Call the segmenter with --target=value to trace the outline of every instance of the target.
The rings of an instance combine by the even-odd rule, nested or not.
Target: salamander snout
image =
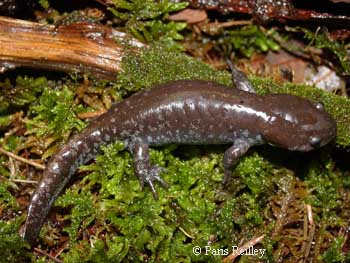
[[[304,151],[308,151],[316,149],[321,147],[325,145],[335,139],[336,133],[336,124],[332,117],[325,111],[324,106],[320,103],[312,103],[308,106],[307,100],[301,109],[297,115],[297,121],[294,125],[293,129],[295,133],[293,137],[296,145],[295,150]]]
[[[269,103],[271,114],[277,119],[269,126],[268,133],[264,136],[270,143],[290,150],[303,151],[310,151],[323,146],[334,140],[336,133],[336,124],[334,120],[331,116],[325,109],[322,103],[312,102],[306,99],[296,96],[284,94],[274,94],[267,97]]]

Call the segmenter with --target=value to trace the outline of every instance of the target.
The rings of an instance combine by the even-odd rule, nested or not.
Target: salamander
[[[148,184],[156,198],[155,181],[165,186],[166,182],[160,176],[163,168],[150,163],[149,147],[173,143],[178,144],[227,144],[231,146],[225,151],[223,158],[224,181],[228,180],[231,169],[250,147],[266,143],[294,151],[310,151],[327,144],[336,137],[336,123],[324,109],[322,104],[313,102],[296,96],[285,94],[270,94],[262,96],[258,96],[249,82],[241,72],[232,67],[232,74],[236,89],[212,82],[200,80],[181,80],[159,85],[137,93],[122,101],[113,105],[107,112],[91,122],[87,128],[72,137],[48,162],[36,190],[33,195],[29,206],[26,221],[22,230],[22,237],[30,243],[34,243],[53,203],[80,165],[86,163],[97,155],[101,146],[118,140],[124,142],[126,149],[132,153],[135,173],[138,177],[143,188],[144,184]]]

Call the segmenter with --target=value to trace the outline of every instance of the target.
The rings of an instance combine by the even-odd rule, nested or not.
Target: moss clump
[[[16,263],[19,262],[32,262],[33,258],[33,254],[28,251],[29,246],[22,240],[18,233],[18,230],[23,220],[23,216],[21,219],[20,217],[14,220],[10,220],[6,221],[0,220],[0,251],[1,255],[0,262]]]
[[[273,29],[263,31],[262,28],[256,25],[249,25],[247,26],[241,27],[238,29],[225,30],[223,34],[219,36],[218,40],[214,41],[215,48],[219,48],[225,52],[236,52],[241,55],[249,57],[257,53],[266,52],[270,50],[275,51],[279,50],[280,48],[279,44],[274,40],[274,35],[279,34]]]
[[[121,87],[125,88],[129,90],[137,91],[143,88],[148,88],[154,85],[171,81],[183,79],[200,79],[214,81],[220,83],[229,85],[231,81],[230,75],[225,72],[218,71],[207,65],[182,53],[169,51],[161,46],[154,45],[152,48],[143,48],[139,54],[131,53],[123,58],[123,72],[118,77],[117,84]]]
[[[59,143],[66,141],[73,131],[79,131],[85,127],[85,123],[77,117],[77,113],[84,111],[83,107],[75,104],[74,99],[74,94],[66,87],[61,90],[54,90],[46,89],[40,97],[37,103],[33,103],[30,110],[35,117],[27,121],[28,134],[34,134],[39,138],[45,137],[50,139],[51,142],[56,141]],[[53,148],[50,148],[45,152],[44,157],[50,156],[58,148],[56,143]]]
[[[346,254],[342,252],[342,248],[344,243],[344,237],[339,237],[334,239],[331,245],[319,258],[320,262],[335,263],[342,263],[349,262],[350,260],[350,252],[346,253]]]
[[[17,203],[15,198],[12,195],[8,189],[10,187],[9,183],[5,182],[4,182],[0,184],[0,199],[1,201],[0,206],[0,210],[6,210],[14,212],[18,211],[19,209],[18,203]],[[2,167],[1,166],[0,171],[2,171]],[[0,161],[2,161],[1,158]]]
[[[158,40],[168,48],[173,50],[182,49],[181,45],[176,41],[184,39],[180,32],[186,27],[186,23],[180,22],[176,22],[167,20],[169,13],[184,9],[189,4],[185,2],[178,2],[178,3],[167,1],[139,0],[112,0],[113,7],[109,7],[109,9],[115,17],[122,21],[123,25],[123,30],[126,30],[139,40],[145,43],[151,43]]]
[[[11,107],[22,107],[29,104],[33,102],[37,99],[37,95],[41,93],[44,88],[47,87],[47,81],[45,77],[37,77],[39,78],[17,76],[16,80],[16,84],[12,86],[10,79],[5,79],[4,82],[0,82],[0,114],[4,113]]]
[[[63,257],[69,262],[95,262],[99,262],[114,257],[114,262],[141,262],[145,260],[152,261],[174,262],[196,260],[198,256],[190,255],[193,244],[183,231],[193,236],[195,244],[204,245],[207,241],[208,236],[216,233],[213,229],[215,221],[215,196],[220,186],[220,182],[217,177],[222,177],[222,173],[216,168],[221,159],[218,154],[213,154],[209,160],[206,156],[199,156],[187,161],[182,161],[174,156],[172,151],[176,149],[172,146],[166,147],[161,150],[151,150],[151,156],[152,162],[163,166],[168,163],[164,178],[170,185],[169,189],[157,188],[160,197],[157,202],[149,190],[141,191],[138,180],[134,175],[131,156],[128,152],[124,151],[121,142],[103,148],[105,154],[97,156],[96,163],[83,167],[83,171],[91,171],[84,179],[79,187],[83,191],[78,194],[77,189],[66,192],[59,200],[57,204],[64,207],[74,206],[68,218],[72,220],[71,227],[65,228],[71,238],[73,249]],[[106,245],[102,246],[97,239],[95,245],[87,250],[85,241],[80,241],[77,225],[80,221],[87,222],[83,229],[92,237],[99,237],[103,233]],[[99,189],[99,194],[89,201],[85,200],[85,196],[89,196],[95,189]],[[78,256],[81,249],[86,250],[83,257]],[[92,230],[88,225],[95,219]],[[91,210],[95,211],[89,215],[85,213]],[[88,202],[90,209],[85,209]],[[211,187],[207,187],[210,181]]]
[[[311,41],[309,45],[315,46],[315,47],[323,49],[326,49],[331,52],[337,57],[342,68],[345,74],[350,74],[350,59],[349,57],[350,47],[343,42],[334,40],[335,39],[331,39],[327,31],[323,29],[323,32],[318,32],[318,31],[315,33],[310,31],[306,29],[299,29],[305,34],[305,38]]]

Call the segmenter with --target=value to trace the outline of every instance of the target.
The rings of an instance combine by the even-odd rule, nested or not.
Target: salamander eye
[[[315,107],[319,110],[324,110],[324,106],[323,103],[319,102],[315,102],[317,103],[314,103]]]
[[[312,137],[309,142],[312,147],[316,148],[320,146],[321,139],[318,137]]]

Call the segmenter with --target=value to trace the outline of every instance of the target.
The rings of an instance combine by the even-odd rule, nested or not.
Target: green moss
[[[7,158],[4,156],[0,156],[0,172],[3,177],[8,178],[10,177],[10,172],[8,166],[6,162]],[[6,186],[5,182],[4,185],[1,187],[4,187],[6,189],[7,184]]]
[[[313,190],[314,194],[310,197],[309,202],[314,207],[322,207],[325,211],[329,212],[341,205],[340,203],[339,189],[344,186],[342,185],[343,181],[341,177],[329,170],[323,168],[319,162],[315,161],[309,165],[309,170],[308,175],[306,179],[306,183],[308,183]]]
[[[210,159],[205,156],[199,156],[187,161],[183,161],[175,157],[172,152],[175,148],[171,146],[159,150],[155,149],[151,150],[151,162],[163,166],[167,164],[167,169],[163,176],[170,184],[170,189],[164,189],[158,186],[159,200],[154,200],[152,193],[147,189],[141,191],[138,180],[134,175],[131,156],[128,152],[124,151],[122,143],[117,143],[103,148],[104,154],[96,157],[96,163],[83,167],[83,171],[92,171],[83,180],[81,188],[85,191],[90,192],[94,189],[99,189],[99,193],[96,197],[96,202],[93,209],[96,209],[95,234],[105,233],[108,241],[104,250],[100,251],[104,259],[109,258],[107,254],[115,252],[113,262],[140,262],[146,260],[150,261],[173,262],[196,260],[200,258],[190,254],[194,244],[205,245],[210,234],[216,235],[214,228],[216,222],[215,215],[216,211],[215,196],[219,188],[220,182],[217,178],[222,178],[222,173],[216,168],[221,159],[218,154],[213,154]],[[84,256],[89,255],[89,261],[95,256],[95,249],[89,249]],[[194,241],[192,242],[179,228],[194,236]],[[71,190],[63,197],[71,200]],[[80,246],[75,248],[83,246],[85,242],[79,242]],[[91,262],[100,262],[97,258]],[[76,252],[71,251],[69,255]],[[60,201],[57,205],[62,205]]]
[[[123,72],[118,77],[117,82],[119,86],[130,90],[137,91],[140,89],[150,87],[154,85],[180,79],[201,79],[214,81],[220,83],[227,84],[231,83],[230,75],[224,72],[216,70],[205,64],[182,53],[168,51],[160,45],[154,45],[154,47],[142,49],[139,54],[131,53],[123,58],[122,64]]]
[[[313,209],[317,214],[314,218],[316,224],[320,226],[316,246],[323,245],[324,241],[330,238],[330,233],[331,229],[343,228],[348,226],[348,209],[343,205],[349,201],[344,196],[349,190],[350,180],[347,174],[334,169],[334,163],[329,159],[325,162],[320,162],[316,160],[312,161],[308,168],[308,172],[305,178],[305,182],[308,187],[310,195],[305,198],[305,202],[311,205]],[[323,262],[347,262],[346,260],[350,255],[342,250],[344,242],[343,237],[336,233],[333,237],[334,239],[324,253],[317,258]]]
[[[118,262],[122,262],[125,257],[125,250],[127,251],[128,247],[123,245],[126,243],[125,238],[121,237],[117,237],[111,238],[110,236],[106,236],[105,241],[99,240],[92,240],[93,247],[91,247],[91,243],[86,242],[88,241],[83,241],[78,244],[72,244],[72,246],[68,253],[65,254],[63,258],[65,263],[93,263]]]
[[[186,148],[191,156],[189,160],[181,159],[173,153],[178,150],[174,145],[151,150],[151,162],[167,168],[163,175],[164,179],[169,182],[170,188],[164,189],[156,185],[160,200],[154,200],[149,188],[141,191],[138,180],[134,175],[131,155],[125,150],[122,142],[103,147],[104,155],[97,156],[95,163],[85,166],[81,169],[90,172],[79,185],[80,192],[76,189],[67,192],[62,198],[69,200],[68,205],[81,206],[83,212],[93,210],[94,220],[93,228],[89,230],[89,225],[82,226],[89,234],[94,245],[90,246],[84,241],[74,241],[79,224],[74,227],[71,250],[62,257],[70,262],[102,262],[107,260],[115,262],[195,262],[200,261],[219,262],[222,258],[211,254],[195,256],[192,252],[193,246],[199,246],[204,249],[211,237],[215,240],[211,245],[211,249],[225,249],[245,238],[258,234],[266,219],[264,213],[270,199],[290,191],[290,172],[271,164],[256,152],[244,157],[235,171],[236,177],[232,180],[240,183],[244,186],[234,190],[222,190],[221,185],[223,174],[221,165],[222,155],[211,151],[193,151],[193,147]],[[87,221],[72,211],[72,215],[66,219],[76,217],[65,229],[78,222]],[[85,200],[86,192],[90,194],[98,189],[98,194],[94,194],[94,202]],[[262,178],[257,177],[258,173],[262,173]],[[222,207],[217,205],[218,202],[223,203]],[[270,225],[265,231],[271,231]],[[56,205],[64,205],[61,201]],[[103,236],[104,244],[100,243]],[[91,217],[87,222],[93,222]],[[78,193],[84,197],[79,198]],[[242,236],[236,233],[242,232]],[[272,240],[265,245],[271,244]]]
[[[35,134],[38,138],[42,138],[44,136],[47,138],[53,138],[53,141],[57,141],[60,143],[66,141],[73,131],[79,131],[85,127],[85,123],[79,119],[76,114],[83,111],[82,106],[77,106],[74,101],[74,94],[66,87],[61,90],[56,90],[46,89],[39,98],[38,103],[32,104],[30,108],[31,112],[34,116],[32,119],[27,121],[28,134]],[[50,156],[56,148],[49,149],[44,155],[44,157]]]
[[[170,21],[166,19],[169,15],[169,13],[184,9],[189,4],[186,2],[178,2],[178,3],[167,1],[139,0],[113,0],[112,2],[114,6],[109,8],[110,11],[125,24],[124,30],[126,30],[139,40],[146,43],[151,43],[155,41],[159,41],[164,44],[170,49],[183,49],[176,41],[184,38],[179,32],[183,30],[186,26],[186,23]]]
[[[20,227],[24,220],[24,216],[18,216],[14,219],[8,219],[19,213],[20,207],[13,193],[14,189],[18,189],[18,186],[11,182],[7,181],[1,181],[0,184],[0,256],[0,262],[7,262],[11,263],[24,262],[31,262],[31,259],[33,259],[33,254],[29,250],[28,244],[24,243],[18,233]],[[9,177],[9,172],[5,166],[3,162],[3,156],[0,156],[0,172],[1,176]]]
[[[271,29],[267,31],[262,31],[262,28],[256,25],[247,25],[249,26],[244,26],[237,29],[229,30],[225,30],[221,36],[216,40],[214,42],[215,47],[220,49],[224,52],[230,52],[234,51],[243,56],[250,57],[257,53],[266,52],[269,50],[276,51],[280,49],[279,45],[275,41],[273,37],[278,34],[275,30]]]
[[[6,221],[0,220],[0,251],[1,255],[0,262],[16,263],[19,262],[29,262],[33,259],[33,255],[28,250],[29,246],[25,243],[22,240],[18,233],[18,229],[23,221],[23,218],[18,218],[12,221],[10,220]]]
[[[347,190],[348,192],[350,180],[348,176],[333,170],[333,165],[326,165],[314,160],[308,167],[309,170],[304,182],[307,184],[310,190],[310,196],[307,197],[305,201],[310,204],[316,209],[319,209],[320,217],[317,219],[327,225],[332,225],[332,227],[339,226],[345,226],[347,220],[344,222],[343,215],[338,211],[342,211],[343,202],[344,202],[342,197]]]
[[[344,237],[339,237],[334,239],[331,245],[319,258],[320,262],[331,263],[342,263],[349,262],[350,258],[350,253],[344,253],[342,250],[343,245],[345,240],[344,241]]]
[[[88,225],[96,218],[93,200],[93,196],[88,191],[81,192],[77,185],[69,189],[65,193],[65,194],[59,197],[56,202],[57,205],[66,208],[71,208],[71,213],[66,216],[65,219],[68,219],[70,222],[69,226],[65,227],[64,229],[69,235],[72,240],[76,240],[79,228],[87,229]]]
[[[0,185],[0,199],[1,201],[0,206],[0,210],[11,210],[14,212],[19,210],[19,207],[17,202],[16,201],[16,200],[9,191],[8,189],[10,186],[8,183],[4,182],[3,181]]]
[[[325,32],[321,32],[317,31],[316,33],[310,31],[306,29],[299,29],[304,32],[305,36],[305,38],[311,41],[309,45],[314,46],[318,48],[326,49],[336,55],[345,74],[350,74],[350,60],[349,55],[350,49],[349,45],[346,45],[346,43],[338,41],[335,40],[330,38],[328,32],[324,31]]]
[[[273,168],[271,164],[270,164],[260,156],[256,153],[248,158],[242,159],[237,166],[237,170],[240,171],[240,175],[242,179],[242,181],[249,189],[255,196],[257,196],[267,189],[271,188],[272,185],[271,176],[270,176]]]
[[[5,79],[5,81],[0,83],[0,114],[7,111],[10,106],[19,107],[23,106],[35,101],[37,99],[37,95],[47,86],[47,81],[45,77],[41,77],[35,78],[18,76],[16,79],[16,85],[12,85],[9,79]]]
[[[38,3],[43,7],[41,8],[48,9],[50,6],[49,0],[38,0]]]
[[[11,135],[6,138],[6,143],[3,145],[2,146],[5,150],[10,151],[15,151],[23,144],[24,138],[21,136]]]

